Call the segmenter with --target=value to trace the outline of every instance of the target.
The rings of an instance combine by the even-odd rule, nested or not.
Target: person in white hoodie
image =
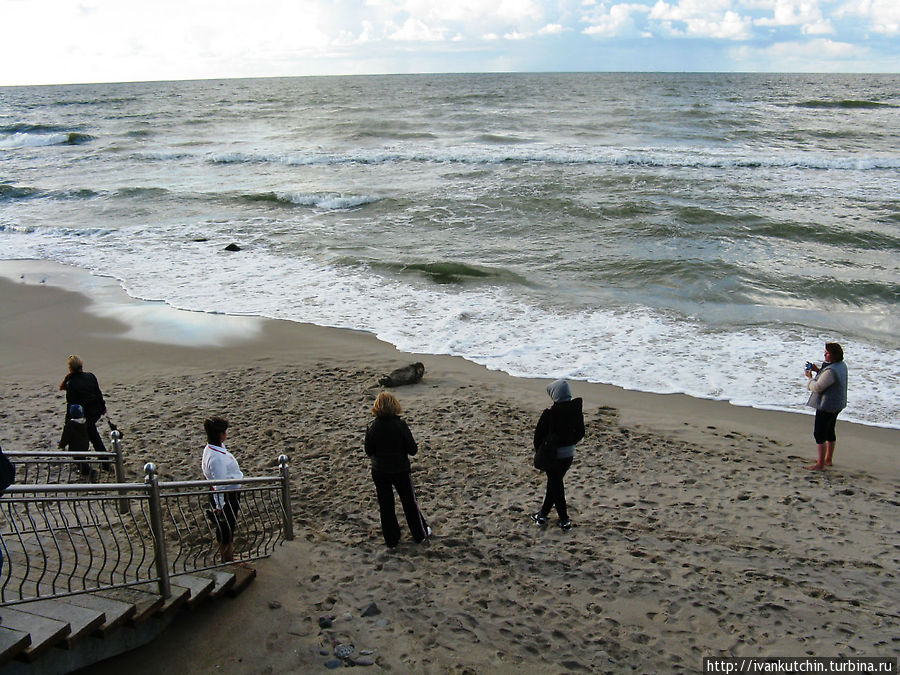
[[[209,498],[210,508],[207,513],[215,528],[222,562],[232,562],[234,555],[234,543],[233,538],[240,506],[240,484],[211,485],[212,493]],[[219,417],[210,417],[203,422],[208,441],[203,452],[201,466],[204,477],[209,480],[241,479],[243,475],[235,458],[225,447],[228,424],[227,420]]]

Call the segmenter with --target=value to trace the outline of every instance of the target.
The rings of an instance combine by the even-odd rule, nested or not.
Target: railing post
[[[282,487],[283,527],[285,540],[291,541],[294,539],[290,487],[290,477],[288,467],[288,457],[282,454],[278,457]]]
[[[159,579],[159,592],[166,599],[171,596],[171,591],[167,558],[162,522],[162,514],[160,493],[156,467],[152,462],[144,465],[145,475],[145,483],[148,487],[151,527],[154,544],[154,554],[156,569]]]
[[[115,428],[111,433],[112,443],[115,454],[115,470],[117,483],[125,483],[125,474],[121,443],[122,434]],[[119,514],[126,514],[130,512],[130,499],[121,499],[119,502]],[[127,490],[120,490],[120,494],[124,496],[127,494]]]

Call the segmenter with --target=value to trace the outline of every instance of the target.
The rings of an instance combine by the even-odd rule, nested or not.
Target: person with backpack
[[[547,387],[547,391],[553,401],[553,405],[542,412],[534,432],[534,448],[537,450],[543,446],[549,446],[551,455],[549,460],[540,467],[547,473],[547,481],[545,497],[541,509],[530,517],[541,527],[546,526],[551,509],[555,507],[558,515],[557,525],[566,532],[572,528],[572,522],[568,515],[563,478],[573,463],[576,444],[585,436],[583,412],[583,402],[581,398],[573,399],[569,384],[564,378],[553,382]]]

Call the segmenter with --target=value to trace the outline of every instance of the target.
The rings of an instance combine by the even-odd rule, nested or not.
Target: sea
[[[808,413],[804,363],[822,360],[824,341],[841,342],[849,369],[849,404],[841,419],[900,429],[900,75],[546,73],[315,77],[0,88],[0,259],[37,259],[64,263],[117,279],[129,295],[199,312],[262,316],[367,331],[409,353],[455,355],[515,375],[609,383],[628,389],[730,401],[736,405]]]

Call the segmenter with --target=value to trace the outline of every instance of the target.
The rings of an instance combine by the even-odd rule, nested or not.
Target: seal
[[[379,380],[379,384],[384,387],[394,387],[419,383],[425,372],[425,366],[420,362],[416,362],[405,367],[396,369],[389,374],[382,376]]]

